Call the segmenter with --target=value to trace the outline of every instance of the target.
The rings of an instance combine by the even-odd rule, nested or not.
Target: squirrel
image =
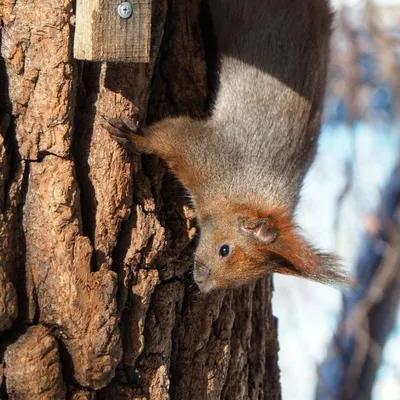
[[[330,284],[347,283],[346,273],[342,272],[334,255],[319,252],[304,238],[293,220],[295,209],[304,177],[315,156],[321,123],[333,13],[327,0],[209,0],[208,5],[213,25],[219,64],[218,70],[219,82],[210,116],[199,121],[188,117],[167,118],[147,127],[139,127],[131,122],[105,117],[107,122],[104,126],[114,139],[126,148],[141,153],[158,155],[189,191],[193,201],[200,230],[200,238],[194,257],[194,279],[201,292],[249,284],[268,274],[278,272]]]

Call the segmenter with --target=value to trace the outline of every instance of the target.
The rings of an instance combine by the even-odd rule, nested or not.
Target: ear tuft
[[[345,272],[341,263],[339,257],[332,254],[326,253],[316,253],[320,261],[319,265],[320,271],[316,270],[317,276],[311,277],[311,279],[324,283],[335,286],[348,286],[351,284],[351,280],[347,273]]]
[[[246,236],[250,236],[264,244],[269,244],[275,241],[278,234],[278,230],[271,224],[271,220],[267,218],[257,219],[253,219],[246,217],[239,217],[239,228],[240,232]]]
[[[322,253],[315,251],[310,247],[309,251],[314,253],[313,257],[309,261],[302,265],[291,265],[292,274],[296,276],[316,281],[325,284],[338,287],[346,287],[351,284],[351,280],[344,270],[338,257],[332,254],[326,253]]]
[[[280,238],[280,243],[271,250],[273,254],[271,260],[274,265],[274,272],[282,273],[313,280],[322,283],[340,287],[350,285],[351,281],[343,269],[337,256],[327,253],[322,253],[313,248],[295,229],[291,232],[285,232]]]

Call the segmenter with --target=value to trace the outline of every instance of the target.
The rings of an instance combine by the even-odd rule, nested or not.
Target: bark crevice
[[[92,272],[98,269],[95,243],[96,215],[97,206],[95,189],[90,176],[90,165],[89,161],[91,145],[96,115],[96,103],[98,99],[100,90],[101,63],[90,63],[81,61],[77,63],[77,71],[78,81],[76,93],[76,109],[74,119],[74,130],[71,150],[75,165],[75,177],[79,191],[79,195],[81,212],[82,232],[84,236],[88,237],[94,250],[92,255],[91,264]]]
[[[7,73],[6,64],[2,52],[2,33],[0,28],[0,133],[3,137],[0,143],[0,210],[5,214],[9,197],[9,191],[15,175],[17,155],[17,144],[16,140],[15,127],[12,122],[12,105],[9,94],[9,81]]]

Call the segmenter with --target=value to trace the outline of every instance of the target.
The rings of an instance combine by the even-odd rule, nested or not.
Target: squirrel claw
[[[129,137],[132,133],[133,132],[127,132],[110,124],[109,125],[103,124],[100,125],[114,138],[117,137],[121,138],[125,138]]]
[[[123,147],[126,149],[133,151],[134,150],[130,140],[129,137],[132,136],[132,132],[123,131],[118,128],[117,128],[110,124],[101,124],[102,127],[110,134],[111,138],[121,145]]]
[[[114,118],[102,115],[102,117],[106,123],[100,123],[101,127],[105,129],[110,135],[113,140],[114,140],[124,148],[129,151],[135,153],[140,153],[137,148],[135,144],[135,138],[140,131],[137,125],[134,121],[127,121]]]
[[[110,135],[115,141],[125,148],[129,150],[134,151],[132,144],[132,138],[134,134],[138,131],[138,127],[136,123],[132,121],[126,121],[103,115],[101,116],[107,123],[101,125]]]
[[[126,134],[131,134],[135,133],[138,129],[138,127],[136,123],[132,121],[123,120],[110,117],[102,115],[102,118],[107,122],[107,126],[103,126],[109,131],[108,126],[112,127]]]
[[[112,135],[110,136],[118,143],[125,148],[131,148],[129,140],[124,138]]]

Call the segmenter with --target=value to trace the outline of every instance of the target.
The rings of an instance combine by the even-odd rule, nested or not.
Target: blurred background
[[[399,310],[400,288],[400,125],[400,0],[338,0],[333,2],[336,12],[324,121],[318,156],[306,179],[296,217],[307,238],[324,250],[333,250],[342,258],[344,267],[354,276],[354,287],[344,292],[318,284],[284,276],[274,276],[274,312],[279,320],[280,362],[283,398],[296,400],[349,399],[400,400],[400,314]]]

